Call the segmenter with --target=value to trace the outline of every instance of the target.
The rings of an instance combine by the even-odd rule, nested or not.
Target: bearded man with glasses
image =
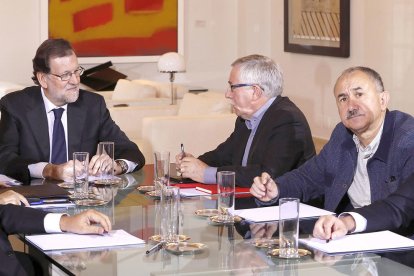
[[[85,70],[78,63],[77,57],[69,42],[63,39],[48,39],[40,45],[33,60],[33,80],[37,85],[4,96],[0,101],[1,118],[0,123],[0,173],[5,174],[26,183],[32,178],[44,178],[68,181],[73,180],[73,164],[71,158],[74,152],[88,152],[92,157],[90,161],[90,174],[96,174],[101,164],[105,163],[109,157],[95,156],[98,143],[104,141],[113,141],[115,145],[115,157],[114,174],[120,174],[134,171],[143,167],[145,163],[144,156],[135,144],[129,140],[111,118],[103,98],[97,94],[79,89],[80,77]]]
[[[254,177],[260,175],[261,171],[266,171],[273,175],[280,175],[296,168],[316,154],[308,122],[303,114],[295,104],[286,97],[282,97],[283,87],[283,77],[279,65],[269,58],[261,55],[250,55],[233,61],[228,83],[229,87],[225,95],[231,102],[234,112],[238,115],[233,132],[227,140],[222,143],[215,149],[196,158],[189,153],[181,153],[176,156],[176,164],[183,177],[187,177],[202,183],[216,183],[216,171],[236,171],[236,186],[250,187]]]

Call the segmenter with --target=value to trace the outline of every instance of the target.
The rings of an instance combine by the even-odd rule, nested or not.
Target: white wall
[[[177,81],[224,91],[226,85],[231,61],[240,56],[255,53],[269,55],[281,64],[285,74],[285,94],[298,104],[309,120],[313,134],[320,137],[328,138],[333,127],[339,120],[332,92],[333,85],[340,72],[349,66],[364,65],[372,67],[382,75],[386,89],[391,92],[391,109],[399,109],[409,113],[414,113],[414,85],[410,78],[414,75],[414,0],[375,0],[351,1],[351,58],[336,58],[283,52],[283,0],[184,0],[184,49],[187,62],[187,73],[177,74]],[[40,3],[47,0],[0,0],[0,38],[0,72],[1,80],[31,85],[31,61],[38,46],[41,42],[40,28]],[[155,63],[131,63],[127,64],[116,64],[116,68],[125,73],[131,78],[145,78],[168,81],[168,76],[157,72]]]

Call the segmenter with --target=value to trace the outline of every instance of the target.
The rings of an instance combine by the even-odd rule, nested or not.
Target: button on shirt
[[[276,98],[277,97],[272,97],[260,108],[254,113],[251,119],[245,121],[246,127],[251,130],[245,149],[242,161],[242,166],[246,166],[252,142],[256,132],[261,120],[268,108],[269,108]],[[216,179],[217,167],[207,167],[204,173],[204,183],[208,184],[212,184],[216,183]]]

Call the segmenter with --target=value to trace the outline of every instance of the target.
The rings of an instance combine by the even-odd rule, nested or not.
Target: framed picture
[[[288,52],[341,57],[349,57],[350,53],[350,0],[284,0],[284,51]]]
[[[80,63],[88,64],[103,63],[110,60],[114,63],[147,62],[156,62],[161,54],[168,52],[178,52],[183,54],[183,0],[98,0],[94,1],[74,0],[70,1],[54,0],[41,1],[41,36],[42,41],[48,38],[64,38],[70,41],[77,54]]]

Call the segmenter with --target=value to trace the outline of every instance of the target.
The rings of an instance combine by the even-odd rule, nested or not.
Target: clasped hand
[[[264,172],[259,178],[259,176],[254,178],[254,181],[250,189],[250,193],[257,198],[262,201],[269,201],[278,196],[278,191],[276,183],[273,180],[268,173]]]
[[[176,160],[176,166],[177,170],[181,175],[182,177],[189,178],[193,179],[194,181],[201,182],[201,184],[204,180],[204,172],[207,167],[209,167],[205,163],[198,159],[193,156],[192,154],[187,153],[186,152],[184,158],[182,153],[178,154],[175,158]]]

